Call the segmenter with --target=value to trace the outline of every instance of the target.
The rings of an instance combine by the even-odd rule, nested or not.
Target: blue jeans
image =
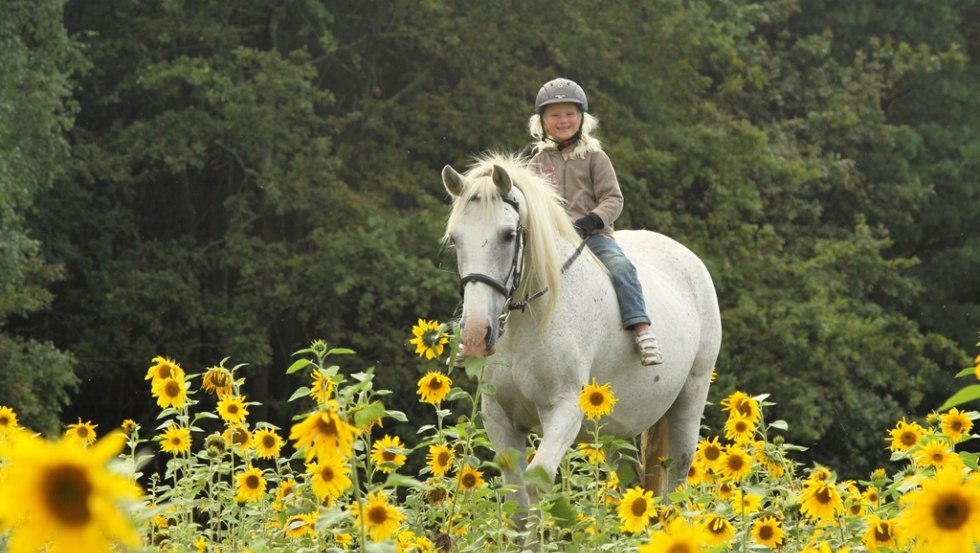
[[[624,254],[615,240],[603,234],[592,234],[586,242],[591,251],[600,259],[609,271],[617,297],[624,329],[629,329],[635,324],[651,322],[646,310],[642,289],[634,265]]]

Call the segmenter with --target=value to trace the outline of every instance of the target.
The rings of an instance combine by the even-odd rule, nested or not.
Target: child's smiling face
[[[569,140],[577,133],[581,125],[582,116],[578,105],[569,102],[550,104],[545,107],[542,116],[546,133],[553,139],[560,142]]]

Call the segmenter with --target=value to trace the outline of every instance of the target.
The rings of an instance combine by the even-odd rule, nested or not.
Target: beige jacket
[[[573,222],[593,211],[603,222],[603,228],[597,231],[611,236],[614,229],[613,223],[620,214],[623,207],[623,197],[614,168],[607,154],[602,149],[585,153],[584,157],[574,156],[567,158],[552,147],[539,150],[531,160],[531,164],[542,177],[554,186],[559,195],[567,201],[566,210]]]

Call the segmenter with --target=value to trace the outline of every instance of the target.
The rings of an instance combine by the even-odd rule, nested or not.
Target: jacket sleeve
[[[607,154],[600,150],[592,156],[591,170],[595,196],[597,204],[593,210],[601,219],[605,227],[612,228],[614,222],[622,212],[624,200],[622,194],[614,168]]]

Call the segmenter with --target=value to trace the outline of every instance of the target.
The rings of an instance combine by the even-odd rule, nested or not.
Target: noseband
[[[461,277],[459,290],[461,299],[464,295],[464,290],[466,285],[471,282],[480,282],[486,284],[501,294],[509,302],[520,284],[522,276],[524,247],[527,235],[527,229],[518,221],[517,234],[517,243],[515,248],[511,266],[503,281],[482,273],[470,273]],[[501,198],[503,202],[513,207],[519,216],[520,211],[518,202],[511,196]],[[507,286],[507,281],[511,281],[511,286]]]

